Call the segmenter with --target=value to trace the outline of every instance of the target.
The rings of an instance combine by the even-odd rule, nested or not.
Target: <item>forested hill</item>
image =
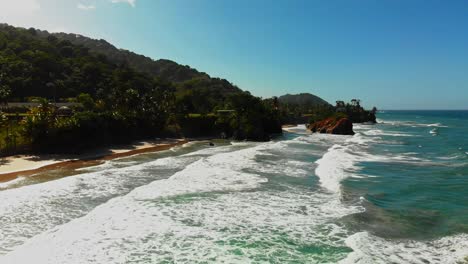
[[[136,69],[126,62],[118,62],[110,52],[104,54],[83,44],[78,44],[34,28],[26,29],[0,24],[0,105],[7,102],[37,101],[41,102],[40,107],[26,110],[16,109],[8,109],[9,115],[0,112],[0,132],[5,125],[17,127],[15,134],[0,135],[0,146],[14,147],[12,138],[18,139],[27,148],[43,151],[62,149],[77,141],[76,148],[83,149],[101,144],[109,144],[137,138],[167,135],[180,136],[220,136],[238,139],[267,140],[271,133],[280,133],[281,129],[277,106],[274,99],[263,100],[239,89],[225,80],[214,78],[173,62],[157,61],[152,65],[172,65],[151,74]],[[63,116],[50,102],[75,102],[79,105]],[[183,68],[189,75],[179,74]],[[19,111],[24,114],[22,120],[15,120],[20,118]],[[133,55],[128,58],[143,58]],[[131,54],[123,51],[122,56]],[[173,73],[171,67],[175,68]]]
[[[199,72],[196,70],[188,66],[183,66],[169,60],[162,59],[158,60],[154,60],[148,57],[126,50],[118,48],[103,39],[94,39],[80,35],[64,33],[49,33],[46,31],[39,31],[39,35],[46,37],[53,35],[62,40],[67,40],[76,45],[82,45],[94,52],[105,55],[113,62],[117,64],[125,63],[137,71],[141,72],[173,82],[182,82],[196,78],[210,78],[208,74]]]
[[[118,49],[104,40],[96,40],[75,34],[57,33],[50,33],[42,30],[17,28],[4,24],[0,24],[0,50],[2,54],[3,65],[1,70],[5,76],[15,76],[6,80],[13,91],[12,99],[23,100],[27,97],[36,96],[48,98],[66,98],[76,96],[80,93],[87,93],[93,95],[104,91],[103,87],[111,83],[109,74],[117,67],[125,68],[148,79],[155,78],[161,82],[170,83],[177,89],[175,94],[185,111],[200,113],[209,112],[223,104],[227,97],[243,91],[225,79],[211,78],[208,74],[200,72],[187,66],[183,66],[168,60],[159,60],[155,61],[149,58],[129,51]]]
[[[301,93],[299,94],[287,94],[279,97],[278,99],[280,103],[285,104],[292,104],[304,106],[304,105],[317,106],[329,106],[330,104],[326,101],[319,97],[309,93]]]
[[[38,35],[46,38],[51,35],[56,37],[61,40],[66,40],[76,45],[81,45],[89,49],[91,52],[105,55],[111,61],[116,64],[125,64],[138,72],[147,74],[150,76],[155,77],[164,81],[175,83],[178,91],[182,93],[188,90],[194,90],[195,92],[204,94],[213,93],[218,96],[239,92],[239,88],[224,79],[210,77],[207,73],[200,72],[187,65],[181,65],[173,61],[165,59],[154,60],[151,58],[126,50],[117,48],[103,39],[99,40],[76,34],[60,33],[49,33],[46,31],[38,31]]]

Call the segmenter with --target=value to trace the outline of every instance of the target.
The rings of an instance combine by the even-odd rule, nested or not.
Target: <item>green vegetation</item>
[[[277,99],[280,111],[281,121],[286,124],[302,124],[310,122],[312,120],[321,120],[333,114],[335,111],[334,107],[324,100],[314,95],[307,93],[302,93],[293,95],[289,94],[281,96]]]
[[[302,93],[298,94],[287,94],[279,97],[278,100],[282,105],[295,105],[303,109],[312,108],[319,106],[331,106],[330,104],[321,98],[315,95],[308,93]]]
[[[143,56],[123,51],[118,57],[115,48],[93,49],[38,30],[17,28],[6,25],[0,25],[0,105],[9,102],[32,102],[37,104],[33,107],[26,104],[4,109],[7,114],[1,114],[0,151],[11,153],[11,146],[17,147],[19,141],[28,151],[45,152],[76,152],[101,145],[126,142],[141,138],[159,136],[223,136],[237,139],[268,140],[271,133],[281,133],[279,114],[277,107],[268,100],[263,100],[241,90],[225,80],[209,77],[190,68],[166,61],[153,61],[147,58],[142,60],[132,60]],[[67,107],[57,107],[56,102],[68,102]],[[158,68],[154,65],[167,65]],[[139,64],[144,60],[148,64]],[[126,59],[119,61],[115,58]],[[123,54],[130,54],[127,58]]]
[[[365,122],[376,123],[376,115],[377,110],[375,107],[369,111],[364,109],[360,104],[360,99],[352,99],[348,104],[343,101],[337,101],[334,107],[322,99],[314,95],[306,93],[303,93],[294,95],[288,94],[278,98],[278,102],[282,123],[291,124],[295,124],[312,123],[322,121],[326,119],[337,120],[344,118],[348,118],[352,123],[363,123]]]
[[[357,99],[352,99],[350,103],[346,103],[343,101],[337,101],[335,108],[337,113],[341,113],[343,114],[354,123],[362,123],[366,122],[375,123],[376,121],[376,116],[377,108],[373,107],[370,111],[365,110],[360,104],[361,100]]]
[[[54,34],[34,29],[24,29],[0,24],[0,105],[4,111],[0,115],[0,152],[10,153],[16,149],[41,152],[78,152],[88,148],[155,136],[218,137],[253,140],[269,140],[271,134],[281,133],[281,123],[303,123],[320,120],[332,116],[346,116],[355,122],[375,121],[375,112],[365,111],[359,104],[359,100],[354,100],[348,105],[340,101],[335,108],[319,97],[310,94],[288,95],[263,100],[243,91],[226,80],[212,77],[206,74],[168,60],[155,60],[127,51],[118,49],[103,40],[96,40],[72,34]],[[14,105],[10,102],[28,102]]]
[[[204,72],[200,72],[186,65],[185,66],[169,60],[164,59],[156,60],[125,50],[119,49],[102,39],[98,40],[75,34],[59,33],[49,33],[45,31],[36,30],[38,36],[44,39],[52,37],[56,38],[62,41],[66,41],[78,46],[82,46],[89,50],[93,54],[106,56],[108,60],[117,65],[127,65],[134,70],[151,77],[175,84],[178,92],[190,91],[194,94],[201,94],[209,93],[211,98],[217,98],[216,95],[226,96],[233,93],[241,92],[240,89],[226,80],[217,78],[213,78]]]

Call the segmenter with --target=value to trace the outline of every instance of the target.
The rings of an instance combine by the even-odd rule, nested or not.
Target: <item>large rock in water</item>
[[[354,135],[353,126],[352,122],[347,118],[342,118],[337,120],[333,118],[327,118],[327,119],[310,124],[309,123],[308,129],[315,133],[315,132],[342,135]]]

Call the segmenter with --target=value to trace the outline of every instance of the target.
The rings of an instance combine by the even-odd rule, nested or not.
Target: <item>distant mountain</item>
[[[287,94],[279,97],[278,99],[280,103],[285,104],[292,104],[304,106],[304,105],[317,106],[329,106],[330,104],[326,101],[319,97],[309,93],[301,93],[299,94]]]

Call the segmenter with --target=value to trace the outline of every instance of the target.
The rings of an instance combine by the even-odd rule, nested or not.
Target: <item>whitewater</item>
[[[467,195],[468,178],[466,171],[468,156],[465,141],[452,141],[459,130],[450,131],[455,125],[443,117],[424,116],[415,121],[414,114],[393,113],[387,111],[378,125],[355,125],[355,136],[339,136],[308,133],[304,126],[295,127],[281,137],[265,143],[216,141],[214,148],[205,142],[194,142],[162,152],[145,154],[106,162],[102,165],[81,169],[76,176],[54,171],[53,180],[26,178],[0,186],[0,263],[317,263],[463,263],[468,256]],[[452,148],[442,150],[436,144],[453,144]],[[429,133],[438,127],[438,134]],[[454,133],[445,139],[445,133]],[[452,192],[449,197],[444,188]]]

